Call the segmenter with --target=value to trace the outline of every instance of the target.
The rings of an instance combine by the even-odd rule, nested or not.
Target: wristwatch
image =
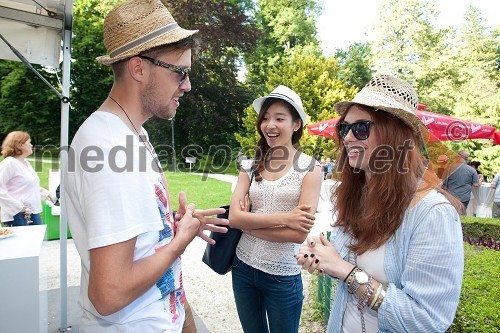
[[[370,279],[369,275],[365,272],[360,270],[360,271],[355,272],[353,280],[348,291],[352,294],[355,294],[358,288],[362,285],[369,283]]]

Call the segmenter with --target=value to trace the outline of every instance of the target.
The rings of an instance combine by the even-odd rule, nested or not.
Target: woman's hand
[[[298,230],[303,232],[308,233],[314,224],[315,216],[308,211],[312,208],[310,205],[303,204],[296,207],[290,212],[286,213],[285,224],[289,228]]]
[[[250,199],[248,194],[246,194],[243,201],[241,199],[239,202],[241,211],[248,212],[250,211]]]
[[[315,236],[311,236],[302,244],[298,254],[296,255],[297,263],[310,273],[312,273],[316,270],[321,274],[328,274],[329,276],[343,280],[353,267],[353,265],[343,260],[339,255],[335,247],[328,241],[322,232],[319,237]]]

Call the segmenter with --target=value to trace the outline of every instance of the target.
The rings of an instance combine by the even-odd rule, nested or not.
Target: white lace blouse
[[[301,193],[301,188],[302,182],[308,171],[314,167],[318,162],[308,155],[301,153],[299,157],[295,161],[293,166],[283,177],[272,181],[263,179],[260,183],[253,180],[249,192],[250,198],[252,205],[252,212],[258,214],[267,214],[285,212],[291,211],[298,205]],[[295,275],[300,273],[300,268],[294,256],[299,250],[300,244],[288,242],[272,242],[261,239],[244,232],[237,247],[236,254],[240,260],[253,267],[269,274],[286,276]]]

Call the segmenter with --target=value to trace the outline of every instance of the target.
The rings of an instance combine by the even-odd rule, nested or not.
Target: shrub
[[[499,300],[500,290],[498,283],[500,280],[500,253],[491,249],[464,244],[465,258],[464,278],[462,288],[459,306],[453,323],[448,332],[456,333],[461,332],[493,332],[498,331],[500,324],[499,313],[500,315],[500,304]]]
[[[471,245],[475,245],[482,246],[497,250],[500,250],[500,219],[492,218],[463,217],[462,217],[462,229],[464,240]]]

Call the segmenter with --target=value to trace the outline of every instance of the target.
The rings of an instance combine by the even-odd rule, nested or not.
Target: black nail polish
[[[314,258],[315,256],[315,254],[313,252],[310,256],[312,257],[310,258]]]
[[[308,256],[308,254],[304,254],[304,258],[307,258]]]
[[[316,259],[315,262],[316,264],[319,263],[319,259]]]
[[[319,272],[322,273],[325,271],[322,269],[320,269]]]

